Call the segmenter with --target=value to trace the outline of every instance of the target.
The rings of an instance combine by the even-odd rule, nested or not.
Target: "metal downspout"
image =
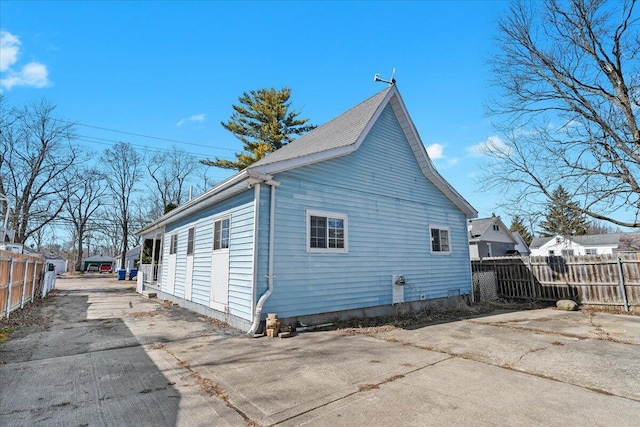
[[[274,234],[275,226],[275,193],[276,185],[266,182],[271,186],[270,199],[269,238],[268,261],[268,289],[260,298],[255,308],[253,324],[247,333],[250,337],[254,337],[260,323],[262,310],[265,302],[269,298],[273,291],[273,282],[274,274],[273,276],[274,264],[274,242],[275,238]]]
[[[250,319],[253,319],[255,312],[255,306],[252,302],[256,301],[256,297],[258,278],[258,255],[259,233],[260,206],[261,190],[261,184],[257,183],[254,187],[254,196],[255,204],[254,208],[253,253],[253,279],[251,302],[251,308]]]

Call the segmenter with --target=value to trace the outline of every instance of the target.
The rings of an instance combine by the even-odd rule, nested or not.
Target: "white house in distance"
[[[618,250],[621,238],[625,233],[612,233],[610,234],[603,234],[576,236],[564,236],[558,235],[550,237],[546,237],[534,238],[530,246],[532,256],[560,256],[616,254]]]
[[[460,296],[471,292],[467,220],[477,215],[476,210],[448,184],[434,168],[396,86],[390,86],[332,120],[276,151],[138,231],[154,254],[160,248],[151,265],[141,265],[141,270],[158,296],[255,334],[268,313],[275,313],[282,319],[311,323],[344,317],[391,313],[395,303],[411,303],[415,308],[426,300],[459,301]]]

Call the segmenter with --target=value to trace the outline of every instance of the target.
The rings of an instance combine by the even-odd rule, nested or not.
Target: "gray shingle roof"
[[[278,162],[297,158],[355,144],[385,97],[392,87],[390,86],[328,122],[277,150],[250,166],[251,169]]]
[[[492,217],[488,218],[474,219],[469,221],[472,226],[470,233],[470,238],[473,239],[481,236],[494,224],[498,217]]]

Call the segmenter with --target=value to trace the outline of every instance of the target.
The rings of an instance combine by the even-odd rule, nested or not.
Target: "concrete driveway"
[[[162,301],[145,299],[134,293],[133,284],[109,278],[58,280],[57,291],[43,306],[34,308],[45,324],[16,329],[7,342],[0,344],[0,426],[54,425],[75,426],[354,426],[443,426],[566,425],[639,426],[640,418],[640,317],[597,313],[565,312],[548,309],[498,314],[413,329],[387,327],[301,333],[288,339],[246,338],[243,333]]]

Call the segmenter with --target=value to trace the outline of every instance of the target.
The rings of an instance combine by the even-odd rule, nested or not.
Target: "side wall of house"
[[[471,278],[466,216],[452,202],[424,177],[392,109],[389,105],[383,112],[359,149],[350,155],[285,172],[274,176],[282,184],[276,191],[274,293],[267,301],[263,313],[276,312],[281,318],[392,304],[392,275],[405,276],[404,301],[412,301],[444,297],[471,292]],[[313,253],[307,251],[307,210],[324,211],[347,215],[348,253]],[[450,253],[431,253],[430,226],[448,230],[451,248]],[[257,299],[266,289],[266,259],[268,239],[261,238]],[[268,228],[268,198],[265,190],[261,199],[260,231]]]
[[[185,292],[187,257],[187,241],[189,228],[195,227],[193,276],[191,301],[206,307],[210,306],[211,278],[216,272],[212,271],[213,225],[215,219],[225,216],[230,216],[229,270],[229,314],[250,320],[253,295],[253,261],[254,205],[253,190],[247,190],[241,194],[212,207],[207,208],[195,213],[189,217],[166,227],[163,248],[162,291],[167,292],[168,275],[170,274],[169,263],[170,256],[169,251],[171,235],[176,234],[178,239],[176,259],[174,296],[185,299]]]

